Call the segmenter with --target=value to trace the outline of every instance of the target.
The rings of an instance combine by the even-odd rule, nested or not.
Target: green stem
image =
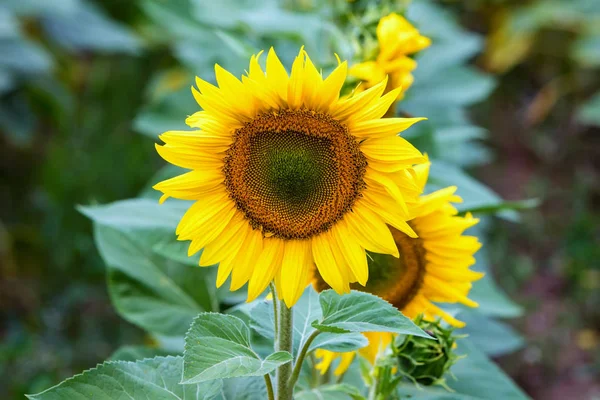
[[[303,346],[300,352],[293,369],[292,375],[287,385],[293,390],[293,388],[298,379],[302,366],[304,360],[309,349],[311,344],[318,335],[320,331],[315,330],[309,337]]]
[[[264,377],[266,385],[268,396],[268,400],[275,400],[272,382],[269,374],[265,374]]]
[[[272,296],[274,315],[274,330],[275,344],[275,348],[277,348],[277,343],[279,327],[278,322],[278,303],[277,294],[275,286],[273,282],[272,281],[269,285]]]
[[[276,351],[286,351],[292,354],[293,332],[293,318],[292,311],[283,301],[279,301],[279,323],[276,347]],[[288,382],[292,373],[292,363],[290,362],[277,368],[277,400],[292,400],[293,392],[293,387],[289,387]]]
[[[370,388],[368,398],[368,400],[377,400],[378,398],[379,391],[380,387],[380,376],[381,370],[380,372],[376,366],[374,371],[376,372],[376,373],[374,377],[374,381]]]

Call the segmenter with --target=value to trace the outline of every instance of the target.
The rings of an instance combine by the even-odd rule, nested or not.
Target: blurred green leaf
[[[193,130],[185,124],[186,117],[201,109],[195,102],[189,87],[187,84],[185,88],[164,96],[145,107],[141,111],[134,120],[134,129],[137,131],[154,139],[158,142],[158,135],[171,130]]]
[[[36,126],[37,118],[23,94],[18,92],[11,96],[7,96],[0,100],[0,128],[10,143],[18,147],[25,147],[31,145],[33,140],[34,130]]]
[[[489,399],[492,393],[493,398],[517,400],[520,399],[528,399],[528,397],[500,368],[473,345],[468,340],[458,341],[457,354],[465,355],[466,357],[458,361],[450,371],[455,375],[456,380],[451,378],[447,379],[447,385],[458,393],[468,395],[476,398]]]
[[[269,373],[279,366],[292,361],[292,357],[290,353],[283,351],[273,353],[263,360],[250,348],[250,330],[242,320],[234,316],[212,313],[202,313],[195,318],[186,336],[186,342],[184,356],[184,369],[181,384],[191,384],[218,379],[246,376],[261,376]]]
[[[431,106],[450,105],[454,106],[458,105],[465,106],[471,105],[485,99],[491,92],[495,86],[494,79],[490,76],[483,73],[471,67],[465,66],[454,66],[445,69],[443,73],[439,73],[429,77],[421,77],[419,68],[414,72],[415,80],[414,84],[407,93],[406,97],[402,102],[402,107],[414,115],[427,115],[427,109]]]
[[[579,37],[573,45],[573,58],[583,66],[588,68],[600,66],[600,33],[596,34],[590,34]]]
[[[189,206],[191,202],[176,200],[170,200],[161,205],[155,201],[147,199],[130,199],[114,202],[106,205],[90,206],[78,206],[79,211],[97,223],[108,226],[121,229],[141,229],[158,228],[172,231],[174,235],[178,223]]]
[[[44,0],[3,0],[6,7],[17,14],[24,16],[39,16],[42,14],[50,13],[57,14],[68,14],[74,12],[81,4],[83,0],[55,0],[51,2]]]
[[[218,305],[212,270],[188,267],[154,254],[149,246],[157,239],[149,237],[157,232],[139,230],[135,231],[118,230],[117,228],[95,224],[95,241],[102,257],[109,268],[109,291],[116,310],[124,318],[148,331],[169,336],[183,335],[194,317],[201,311],[218,309]],[[164,234],[159,231],[158,235]]]
[[[43,16],[42,25],[47,35],[65,48],[71,51],[94,50],[105,52],[111,52],[135,54],[139,52],[142,44],[130,29],[108,18],[98,9],[87,3],[81,3],[70,13],[49,13]]]
[[[580,107],[577,113],[577,117],[580,123],[589,125],[600,126],[600,93],[598,93],[595,95]]]
[[[3,54],[0,58],[0,68],[8,70],[19,76],[24,76],[48,73],[53,62],[50,56],[43,48],[30,41],[20,38],[0,38],[0,54]]]
[[[481,279],[473,283],[473,286],[468,297],[479,303],[478,311],[486,315],[503,318],[511,318],[520,316],[523,312],[522,308],[516,304],[504,293],[496,285],[491,277],[489,273]],[[484,256],[477,254],[476,257],[478,260]],[[481,269],[475,267],[476,271]]]
[[[342,400],[365,399],[357,388],[348,384],[337,384],[333,385],[324,385],[316,388],[304,390],[297,393],[294,397],[298,400],[320,400],[324,399],[333,400]]]
[[[432,159],[428,189],[432,189],[436,190],[443,187],[452,186],[458,186],[457,194],[463,198],[463,203],[455,205],[459,211],[468,210],[474,210],[483,208],[488,209],[498,209],[497,216],[513,221],[517,221],[519,217],[517,213],[511,209],[502,209],[503,199],[492,190],[468,175],[459,168],[450,164]]]
[[[459,318],[467,324],[460,332],[468,335],[468,340],[490,357],[497,357],[517,350],[525,345],[523,337],[507,324],[496,321],[483,315],[476,309],[465,310],[460,313]]]
[[[19,36],[20,32],[19,23],[12,12],[3,3],[0,7],[0,39],[15,38]]]
[[[92,400],[137,399],[143,393],[144,398],[156,400],[182,400],[186,399],[207,400],[215,398],[220,392],[222,384],[219,380],[193,385],[179,385],[183,369],[183,357],[157,357],[156,358],[135,362],[116,361],[112,362],[107,362],[64,381],[60,384],[41,393],[27,396],[30,400],[63,400],[67,399]]]

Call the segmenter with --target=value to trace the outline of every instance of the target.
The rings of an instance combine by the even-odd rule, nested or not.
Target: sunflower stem
[[[293,318],[292,309],[287,307],[284,301],[279,301],[279,305],[278,332],[276,344],[276,351],[286,351],[292,354],[293,332]],[[290,362],[277,368],[277,400],[292,400],[293,392],[293,388],[288,383],[292,374],[292,363]]]
[[[293,388],[298,379],[303,363],[310,346],[314,340],[318,335],[321,331],[315,330],[309,337],[302,348],[296,361],[293,370],[292,374],[288,383],[288,385],[293,392]]]
[[[269,287],[271,292],[273,304],[274,318],[274,331],[275,342],[274,344],[276,350],[277,348],[277,344],[279,328],[278,321],[278,301],[277,294],[275,286],[273,282],[272,281],[269,285]]]
[[[269,374],[265,374],[264,377],[268,395],[268,400],[275,400],[273,388],[271,379]]]

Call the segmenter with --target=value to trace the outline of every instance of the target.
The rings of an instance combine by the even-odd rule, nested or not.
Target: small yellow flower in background
[[[459,303],[476,308],[478,304],[467,297],[473,282],[481,278],[483,274],[469,269],[475,262],[474,255],[481,246],[477,237],[462,235],[466,229],[478,223],[470,214],[461,217],[451,203],[463,201],[460,197],[455,195],[456,187],[449,187],[420,197],[420,201],[410,209],[414,218],[409,223],[419,237],[412,238],[392,227],[390,228],[401,257],[396,258],[383,254],[369,253],[369,271],[370,277],[366,287],[352,285],[353,289],[369,292],[383,298],[400,310],[408,317],[413,319],[422,314],[425,320],[432,321],[439,317],[452,326],[463,327],[464,323],[456,319],[433,303]],[[388,346],[393,337],[391,333],[374,333],[367,336],[370,344],[358,352],[372,362]],[[424,188],[428,178],[429,162],[414,168],[420,187]],[[315,270],[313,284],[319,292],[329,287]],[[333,360],[334,356],[327,355],[327,359]]]
[[[266,58],[266,72],[259,65],[260,54],[251,58],[248,73],[240,80],[216,65],[218,88],[198,78],[193,93],[202,110],[185,120],[196,131],[170,131],[159,136],[165,144],[156,148],[159,154],[170,163],[192,171],[153,186],[164,194],[161,201],[169,197],[195,201],[180,221],[177,230],[178,240],[190,240],[189,256],[204,248],[200,261],[201,266],[219,265],[216,285],[221,286],[231,275],[231,290],[237,290],[248,282],[248,301],[255,299],[274,280],[279,295],[290,308],[296,302],[311,279],[314,264],[326,283],[339,293],[349,293],[351,281],[366,285],[369,272],[365,250],[399,256],[388,225],[413,238],[416,234],[406,221],[411,218],[407,207],[416,202],[421,191],[412,167],[425,159],[413,145],[396,135],[421,119],[417,118],[381,118],[397,97],[399,89],[384,95],[386,80],[361,93],[340,100],[339,94],[347,76],[347,62],[342,62],[325,80],[303,49],[297,55],[289,75],[272,48]]]
[[[364,82],[358,89],[359,91],[376,85],[389,76],[386,92],[401,87],[397,100],[401,99],[404,93],[412,84],[414,79],[411,72],[417,67],[417,62],[408,56],[428,47],[431,43],[430,39],[421,35],[418,30],[403,17],[395,13],[381,18],[377,28],[377,35],[379,46],[379,53],[376,60],[363,62],[352,66],[349,71],[349,75],[359,79]]]

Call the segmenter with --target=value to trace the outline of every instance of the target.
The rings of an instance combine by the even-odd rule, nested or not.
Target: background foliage
[[[356,46],[347,30],[350,26],[347,1],[159,0],[54,0],[8,0],[0,4],[0,170],[0,398],[22,398],[24,393],[37,393],[108,358],[130,360],[179,352],[189,323],[201,310],[224,311],[241,300],[240,295],[214,289],[212,271],[191,268],[197,260],[185,258],[185,245],[174,241],[173,229],[183,208],[158,206],[148,185],[177,172],[163,167],[152,146],[158,132],[183,127],[183,117],[197,110],[188,90],[195,74],[212,81],[215,61],[239,75],[253,52],[274,45],[288,64],[301,43],[324,70],[334,64],[333,52],[350,59]],[[598,131],[600,127],[600,6],[592,0],[483,1],[413,1],[406,14],[434,44],[419,55],[414,84],[398,107],[401,113],[430,118],[410,130],[407,137],[434,160],[430,188],[456,184],[465,200],[460,210],[472,210],[485,219],[478,232],[486,246],[477,255],[476,269],[489,272],[473,289],[473,297],[482,304],[478,310],[459,310],[470,335],[461,348],[482,372],[495,367],[484,354],[494,357],[532,398],[590,398],[600,390],[593,378],[600,368],[598,299],[600,276],[598,245]],[[460,386],[483,379],[457,364],[455,390],[485,399],[490,387]],[[389,6],[392,2],[356,1],[362,24],[373,23],[375,6]],[[308,389],[299,398],[312,398]]]

